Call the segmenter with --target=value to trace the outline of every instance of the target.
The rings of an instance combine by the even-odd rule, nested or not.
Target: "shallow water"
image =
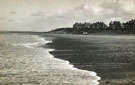
[[[43,45],[47,43],[51,43],[53,41],[48,41],[36,35],[32,35],[14,34],[10,33],[12,34],[0,34],[0,84],[3,85],[47,85],[96,85],[98,84],[98,80],[100,80],[100,77],[97,76],[95,72],[83,70],[78,69],[73,67],[73,65],[70,65],[68,61],[63,60],[55,58],[50,54],[49,53],[49,52],[54,50],[55,49],[42,48],[42,44]]]

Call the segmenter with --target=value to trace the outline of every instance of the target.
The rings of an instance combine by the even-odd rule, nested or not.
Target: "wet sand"
[[[100,82],[101,85],[109,85],[107,84],[116,85],[135,85],[135,61],[135,36],[133,35],[114,35],[116,36],[110,35],[84,35],[58,34],[47,34],[43,36],[46,37],[50,37],[52,40],[53,38],[53,42],[47,45],[47,47],[55,49],[54,51],[50,52],[53,55],[57,58],[65,60],[67,60],[77,68],[91,71],[95,71],[102,79]]]

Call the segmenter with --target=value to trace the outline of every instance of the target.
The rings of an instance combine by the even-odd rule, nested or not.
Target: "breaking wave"
[[[19,35],[11,35],[1,36],[0,34],[0,39],[3,39],[4,42],[2,42],[0,40],[0,43],[6,43],[5,42],[9,45],[10,43],[11,47],[9,46],[8,45],[8,49],[3,50],[7,52],[8,53],[4,56],[8,56],[8,57],[11,61],[0,60],[5,62],[0,62],[3,68],[6,68],[9,63],[10,65],[10,69],[3,69],[0,71],[2,75],[3,74],[15,74],[11,77],[7,76],[4,77],[4,81],[0,80],[0,83],[9,83],[14,81],[14,85],[21,82],[22,83],[33,85],[35,82],[39,82],[40,84],[41,85],[47,85],[45,84],[54,85],[93,85],[97,85],[99,84],[98,80],[102,79],[96,75],[96,73],[92,71],[88,71],[75,68],[73,65],[71,65],[69,61],[67,61],[60,59],[55,58],[54,56],[50,54],[50,51],[54,51],[56,49],[41,48],[41,46],[46,44],[48,43],[52,43],[52,41],[45,40],[44,38],[34,35],[21,35],[17,34]],[[31,80],[30,81],[30,76],[33,79]],[[33,80],[34,80],[34,82],[30,82]],[[0,59],[4,59],[5,58],[0,58]]]
[[[38,38],[38,41],[36,42],[26,43],[14,44],[11,45],[20,47],[22,46],[23,47],[32,48],[36,47],[49,43],[53,42],[51,41],[48,40],[48,41],[43,38]]]

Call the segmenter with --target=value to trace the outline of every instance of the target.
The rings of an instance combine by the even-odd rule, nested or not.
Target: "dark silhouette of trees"
[[[92,24],[92,29],[101,30],[106,30],[108,28],[107,25],[102,22],[97,22]]]
[[[51,31],[58,33],[57,32],[65,33],[69,33],[82,34],[86,34],[98,32],[103,32],[105,31],[106,33],[109,32],[113,33],[111,32],[115,33],[115,32],[119,33],[124,31],[128,33],[135,33],[135,31],[132,30],[135,30],[135,19],[133,19],[124,23],[122,23],[119,21],[112,21],[108,24],[110,25],[108,27],[104,22],[100,22],[90,23],[89,22],[81,23],[75,22],[77,23],[73,24],[73,28],[61,28],[54,30]],[[126,30],[128,31],[125,31]]]
[[[121,30],[122,29],[122,25],[120,21],[111,21],[109,24],[109,29],[112,30]]]
[[[125,23],[123,23],[123,29],[126,30],[135,30],[135,19],[130,21],[129,21]]]
[[[81,33],[86,32],[90,33],[92,29],[93,30],[106,30],[108,28],[107,25],[102,22],[90,23],[84,22],[86,23],[75,23],[73,26],[74,32]]]
[[[75,23],[73,26],[74,29],[85,29],[89,30],[92,29],[96,30],[107,29],[108,28],[107,25],[102,22],[90,23],[84,22],[86,23]]]
[[[82,23],[78,23],[78,22],[73,25],[73,32],[75,33],[79,33],[88,32],[89,33],[94,30],[98,31],[111,30],[115,30],[113,31],[117,30],[115,31],[119,30],[123,31],[124,30],[135,30],[135,20],[132,20],[128,21],[126,23],[122,23],[119,21],[112,21],[108,24],[110,25],[108,27],[106,24],[102,22],[88,23],[89,22]]]

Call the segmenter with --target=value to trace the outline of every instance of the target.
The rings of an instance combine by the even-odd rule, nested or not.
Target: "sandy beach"
[[[96,72],[99,77],[100,75],[101,79],[100,84],[103,85],[127,85],[134,85],[135,83],[135,59],[135,43],[135,39],[134,35],[91,35],[80,35],[62,34],[47,34],[42,36],[47,37],[49,37],[47,38],[53,40],[53,42],[48,44],[47,43],[47,47],[55,49],[54,51],[50,52],[55,57],[60,59],[67,60],[76,67],[80,69],[82,69]]]

